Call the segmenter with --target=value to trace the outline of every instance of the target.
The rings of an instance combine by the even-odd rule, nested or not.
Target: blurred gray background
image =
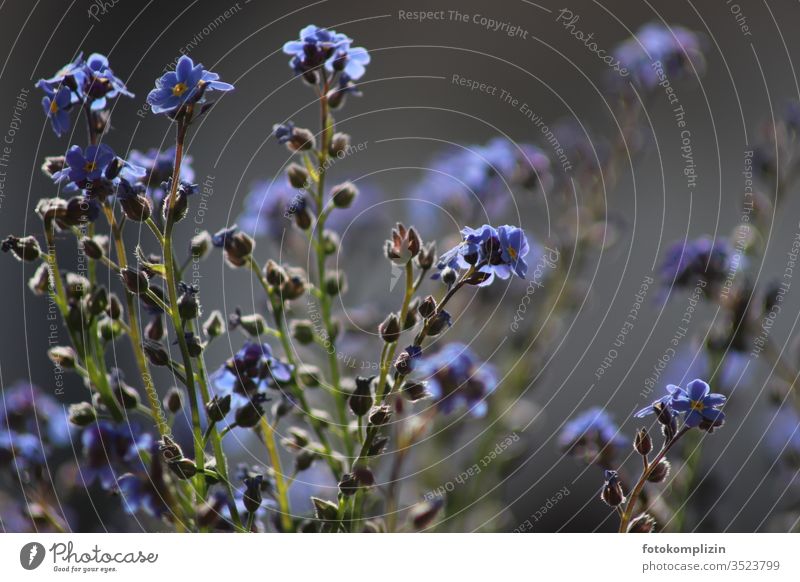
[[[453,85],[453,73],[505,88],[551,122],[573,114],[598,138],[614,139],[615,124],[604,101],[605,66],[554,19],[564,6],[581,16],[578,28],[594,34],[599,45],[609,49],[648,21],[677,23],[709,34],[707,72],[701,83],[676,84],[691,126],[700,186],[688,196],[680,156],[680,139],[663,98],[656,99],[648,110],[654,130],[633,172],[625,167],[608,199],[609,211],[625,218],[627,229],[620,244],[587,268],[595,275],[586,307],[579,313],[538,386],[518,412],[529,419],[542,406],[541,413],[523,436],[524,447],[514,454],[522,468],[484,500],[476,493],[476,518],[463,527],[478,528],[497,511],[504,511],[487,529],[514,529],[564,486],[571,492],[535,526],[536,531],[613,529],[607,509],[596,500],[601,474],[559,454],[551,434],[578,406],[605,405],[620,422],[646,403],[639,395],[645,378],[667,346],[687,302],[682,294],[669,303],[657,323],[659,306],[652,291],[640,320],[609,372],[597,383],[593,375],[619,330],[643,278],[650,274],[657,251],[673,240],[706,233],[724,236],[738,223],[746,134],[753,143],[761,123],[799,93],[791,60],[800,54],[796,29],[800,21],[797,2],[738,2],[752,35],[744,35],[726,1],[527,2],[523,0],[427,2],[320,1],[315,3],[251,0],[115,2],[12,1],[0,4],[0,47],[0,133],[7,135],[18,94],[28,91],[19,127],[13,135],[0,208],[0,235],[39,233],[33,209],[37,200],[56,191],[38,169],[44,156],[64,152],[68,140],[55,138],[43,115],[34,81],[54,73],[77,52],[103,52],[137,97],[117,102],[109,142],[119,152],[165,146],[173,137],[165,119],[136,113],[161,70],[183,50],[236,85],[196,130],[190,147],[198,182],[211,178],[214,191],[203,226],[211,231],[234,222],[252,180],[271,179],[286,161],[286,152],[269,138],[272,124],[292,116],[298,124],[313,126],[317,119],[306,89],[292,78],[280,46],[308,22],[338,29],[369,49],[373,59],[363,83],[364,98],[351,99],[339,119],[341,129],[369,146],[336,169],[337,178],[371,176],[387,200],[404,197],[441,145],[436,140],[481,144],[502,132],[517,141],[541,142],[540,136],[518,111],[494,97]],[[770,470],[774,458],[756,448],[771,418],[763,398],[765,371],[757,362],[749,385],[740,388],[728,425],[705,446],[701,471],[714,470],[690,502],[700,516],[718,499],[713,519],[695,519],[695,528],[746,531],[765,528],[779,508],[796,500],[797,491],[785,491],[786,476]],[[48,331],[45,300],[30,296],[25,285],[32,269],[3,255],[0,259],[0,380],[4,386],[26,379],[46,387],[52,384],[52,367],[45,355]],[[224,267],[218,253],[202,264],[202,296],[206,310],[258,304],[250,278]],[[528,31],[527,40],[456,21],[411,22],[398,19],[398,10],[456,9],[513,23]],[[358,240],[344,238],[343,255],[374,256],[373,262],[351,277],[351,292],[342,299],[348,311],[375,297],[363,278],[390,276],[379,247],[361,250]],[[800,215],[794,192],[783,212],[775,218],[764,276],[781,273]],[[799,300],[793,291],[772,336],[781,346],[790,337]],[[703,305],[693,323],[692,336],[704,335],[712,309]],[[449,461],[440,476],[455,475],[475,462],[466,457]],[[402,205],[390,203],[373,210],[389,220],[402,215]],[[212,366],[230,354],[230,346],[219,344],[208,355]],[[510,316],[525,285],[521,283],[511,293],[506,313]],[[62,401],[74,402],[79,387],[72,384]],[[263,261],[277,248],[265,244],[258,249]],[[378,346],[373,342],[363,359],[376,358]],[[541,224],[541,217],[523,217],[524,225]],[[629,419],[622,428],[631,435],[637,424]],[[455,233],[447,223],[436,236]],[[379,142],[397,136],[417,139]]]

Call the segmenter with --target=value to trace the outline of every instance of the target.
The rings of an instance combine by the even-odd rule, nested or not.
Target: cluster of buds
[[[235,268],[245,266],[249,261],[255,246],[255,242],[250,236],[245,233],[240,231],[236,225],[229,228],[223,229],[212,236],[212,243],[215,247],[224,249],[225,258],[229,265]]]
[[[267,283],[273,288],[277,290],[281,299],[285,301],[292,301],[302,296],[306,292],[307,282],[305,272],[299,268],[284,268],[273,261],[269,259],[264,268],[264,273]]]

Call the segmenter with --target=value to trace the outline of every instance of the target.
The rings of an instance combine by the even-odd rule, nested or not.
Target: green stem
[[[165,277],[170,307],[168,313],[171,318],[183,361],[185,372],[185,381],[190,403],[194,440],[194,452],[196,464],[200,467],[205,467],[202,429],[200,423],[200,416],[191,358],[184,334],[183,323],[177,308],[178,302],[172,235],[175,223],[174,216],[174,211],[182,161],[185,137],[188,127],[184,120],[178,118],[177,126],[176,150],[170,191],[166,202],[168,206],[164,236],[163,253],[165,264]],[[195,479],[198,496],[204,500],[206,488],[205,478],[199,474]]]
[[[684,426],[670,441],[665,444],[653,460],[649,463],[645,462],[642,473],[634,488],[629,496],[620,520],[619,533],[626,533],[638,499],[650,474],[677,441],[688,432],[689,428]]]
[[[255,259],[251,256],[248,262],[252,271],[256,276],[269,300],[273,317],[285,356],[288,363],[293,368],[294,386],[293,395],[297,400],[304,414],[308,417],[309,423],[323,447],[326,459],[337,481],[341,478],[341,471],[334,459],[329,440],[320,422],[311,413],[303,389],[298,371],[297,362],[289,340],[288,331],[282,299],[270,286]]]
[[[288,488],[285,481],[278,450],[276,444],[277,437],[274,428],[263,415],[260,422],[262,438],[269,455],[275,479],[275,486],[279,507],[281,524],[284,532],[291,532],[293,527],[292,519],[288,497]]]
[[[241,530],[243,526],[235,501],[233,488],[229,478],[227,460],[222,445],[222,437],[216,427],[216,424],[209,421],[209,425],[203,440],[203,447],[208,440],[211,442],[216,462],[216,468],[225,484],[227,489],[228,497],[228,505],[234,525]],[[211,398],[209,388],[208,376],[202,353],[196,360],[198,367],[198,381],[203,402],[209,402]],[[196,322],[193,324],[195,333],[200,333]]]

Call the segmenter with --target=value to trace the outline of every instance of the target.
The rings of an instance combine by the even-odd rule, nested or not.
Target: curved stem
[[[651,472],[659,463],[678,440],[690,430],[688,427],[684,426],[670,441],[665,444],[656,456],[651,462],[645,464],[641,475],[634,488],[629,496],[620,520],[619,533],[626,533],[637,501]]]

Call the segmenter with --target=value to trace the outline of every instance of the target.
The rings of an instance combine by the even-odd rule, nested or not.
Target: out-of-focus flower
[[[349,79],[358,80],[364,75],[366,65],[371,61],[367,50],[362,47],[351,47],[353,40],[341,33],[312,25],[308,25],[300,31],[299,40],[290,41],[284,44],[283,53],[291,56],[290,65],[297,74],[305,74],[324,65],[327,72],[342,71]]]
[[[81,434],[81,440],[83,452],[83,462],[81,466],[82,477],[88,485],[98,480],[104,490],[114,490],[117,485],[117,479],[125,473],[141,468],[140,451],[149,450],[153,445],[152,436],[148,433],[143,433],[136,425],[128,425],[118,427],[107,421],[102,420],[97,423],[86,427]]]
[[[247,341],[214,375],[213,380],[216,388],[222,396],[230,394],[232,398],[232,408],[237,408],[250,405],[252,398],[266,387],[276,387],[279,383],[290,382],[292,375],[292,368],[274,356],[269,344]]]
[[[558,440],[560,448],[566,452],[586,459],[590,462],[597,462],[607,468],[616,451],[626,446],[627,442],[610,416],[605,410],[599,407],[593,407],[575,417],[564,425]]]
[[[550,159],[537,146],[525,143],[517,144],[505,138],[498,137],[483,145],[473,145],[448,151],[434,159],[423,179],[412,188],[410,197],[415,208],[419,211],[420,201],[436,204],[465,221],[480,216],[495,216],[505,209],[518,188],[532,189],[541,186],[548,189],[553,182]]]
[[[725,241],[713,240],[709,237],[705,236],[693,240],[676,242],[666,251],[660,270],[663,285],[673,285],[679,288],[695,287],[700,281],[706,286],[713,286],[721,283],[728,277],[732,266],[732,253],[730,247]]]
[[[26,383],[18,383],[4,389],[0,398],[0,428],[5,428],[17,434],[27,434],[36,435],[37,441],[42,439],[45,452],[50,452],[50,445],[55,446],[65,445],[69,440],[70,431],[65,412],[52,396],[48,395],[36,386]]]
[[[175,145],[165,150],[160,150],[152,148],[144,152],[136,150],[131,150],[128,156],[128,162],[144,169],[144,174],[141,180],[146,187],[146,192],[155,204],[160,204],[164,197],[165,193],[162,185],[172,177],[175,155]],[[182,159],[180,176],[180,180],[191,183],[195,178],[195,173],[191,167],[193,160],[192,155],[184,155]]]
[[[175,71],[171,71],[166,73],[156,81],[156,87],[148,95],[147,100],[155,114],[165,113],[170,114],[177,113],[180,108],[187,104],[202,103],[205,99],[205,93],[211,90],[228,91],[234,89],[233,85],[219,81],[219,74],[208,71],[200,64],[195,65],[190,57],[183,55],[178,61]]]
[[[290,226],[293,212],[293,204],[300,201],[303,197],[284,180],[277,179],[272,181],[267,180],[259,181],[253,184],[245,202],[245,207],[238,221],[244,231],[255,237],[268,237],[276,240],[280,240],[285,230]]]
[[[653,89],[659,81],[659,74],[653,64],[657,62],[661,63],[665,74],[671,79],[694,76],[694,69],[699,75],[705,71],[705,61],[703,53],[704,36],[678,25],[666,26],[660,23],[649,23],[640,28],[634,37],[623,42],[613,52],[614,57],[619,60],[621,66],[627,69],[635,81],[642,87],[649,90]]]
[[[466,345],[452,342],[436,353],[422,357],[416,368],[417,376],[423,378],[427,389],[440,411],[450,413],[459,406],[466,406],[474,417],[483,417],[488,410],[487,397],[497,388],[498,380],[495,368],[490,364],[482,361]]]

